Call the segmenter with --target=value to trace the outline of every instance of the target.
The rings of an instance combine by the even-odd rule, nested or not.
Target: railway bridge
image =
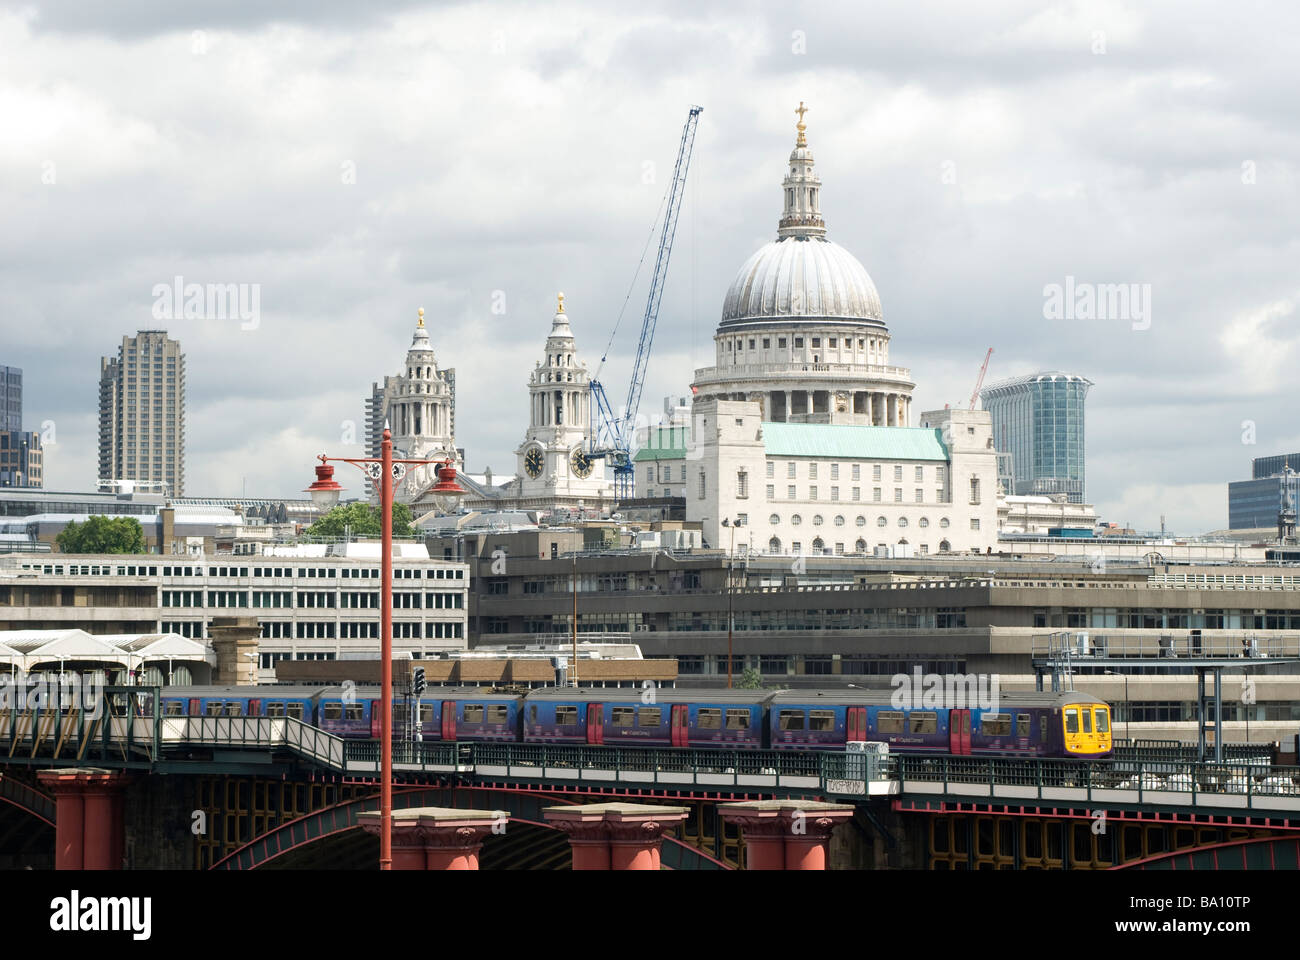
[[[806,866],[956,869],[1148,869],[1191,864],[1250,869],[1293,865],[1300,835],[1300,768],[1282,768],[1240,751],[1228,761],[1203,764],[1176,745],[1117,749],[1115,759],[1102,763],[969,757],[470,742],[396,742],[394,748],[396,851],[405,835],[422,838],[425,862],[437,861],[430,837],[477,831],[474,861],[486,868],[588,868],[592,837],[603,837],[605,864],[621,835],[651,836],[643,857],[629,855],[628,862],[687,870]],[[140,716],[129,709],[138,688],[108,688],[103,708],[92,715],[73,709],[0,710],[0,865],[226,869],[374,865],[378,840],[367,827],[377,805],[378,741],[341,739],[292,718]],[[483,814],[471,829],[469,810]]]

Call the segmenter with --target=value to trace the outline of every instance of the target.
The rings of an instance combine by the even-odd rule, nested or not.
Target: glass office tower
[[[1045,372],[1002,381],[986,387],[980,393],[983,406],[992,416],[995,447],[1004,466],[1008,494],[1021,495],[1064,494],[1071,503],[1085,503],[1085,399],[1092,382],[1081,376],[1056,372]]]

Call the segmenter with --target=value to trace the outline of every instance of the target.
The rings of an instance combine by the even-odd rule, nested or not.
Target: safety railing
[[[1084,762],[1071,760],[955,757],[951,756],[899,755],[892,759],[901,795],[918,785],[941,785],[943,793],[954,792],[969,796],[973,793],[964,787],[975,784],[988,788],[978,794],[999,797],[999,788],[1015,788],[1016,799],[1071,800],[1061,795],[1046,796],[1045,791],[1067,789],[1080,792],[1085,801],[1122,802],[1124,792],[1132,793],[1135,803],[1173,802],[1183,806],[1201,801],[1210,806],[1265,808],[1279,800],[1295,800],[1286,807],[1300,809],[1300,767],[1275,767],[1263,769],[1254,764],[1141,762],[1120,765],[1110,761]]]

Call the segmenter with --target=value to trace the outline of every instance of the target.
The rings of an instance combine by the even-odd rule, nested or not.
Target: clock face
[[[591,475],[593,468],[593,463],[591,458],[581,449],[577,449],[572,454],[570,460],[571,469],[577,477],[584,479]]]
[[[544,458],[540,449],[536,447],[532,447],[526,454],[524,460],[524,466],[525,470],[530,477],[535,479],[540,476],[544,466]]]

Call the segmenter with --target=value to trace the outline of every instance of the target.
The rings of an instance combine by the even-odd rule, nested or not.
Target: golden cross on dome
[[[561,292],[557,294],[557,313],[562,314],[565,312],[564,307],[564,294]]]
[[[423,329],[424,325],[424,308],[422,307],[418,309],[418,322],[417,326]]]
[[[798,131],[797,146],[806,146],[805,132],[806,126],[804,122],[804,114],[809,111],[802,100],[795,112],[800,116],[796,126]]]

